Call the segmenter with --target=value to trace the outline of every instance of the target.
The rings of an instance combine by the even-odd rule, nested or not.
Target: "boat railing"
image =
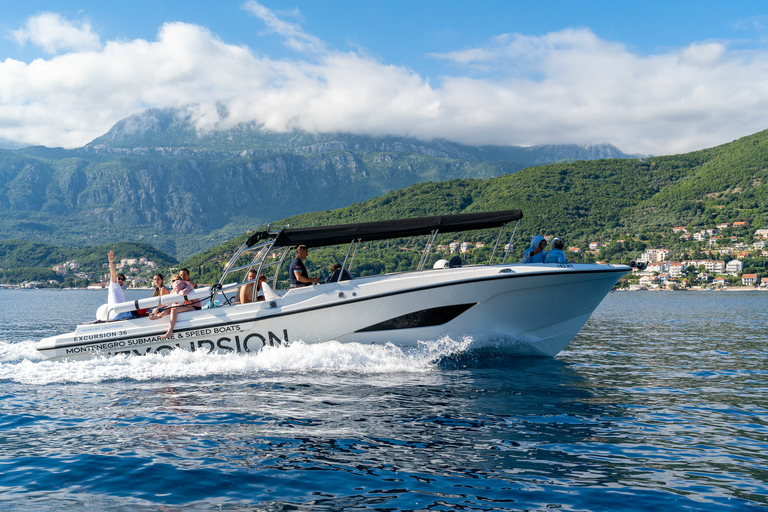
[[[270,267],[276,264],[275,262],[265,264],[268,254],[274,243],[274,237],[278,232],[269,232],[272,238],[264,242],[249,246],[248,242],[246,242],[238,248],[225,266],[217,286],[212,293],[211,304],[215,303],[216,296],[220,293],[224,293],[224,290],[230,290],[247,284],[253,281],[238,280],[238,282],[226,285],[224,284],[230,274],[244,270],[246,277],[251,268],[258,267],[257,281],[264,267]],[[237,263],[243,254],[256,251],[255,256],[247,264],[237,265]],[[271,277],[276,281],[278,272]],[[233,299],[227,298],[226,303],[229,304]]]
[[[249,246],[250,240],[243,244],[233,255],[223,270],[218,286],[213,291],[212,303],[218,293],[222,293],[223,287],[228,275],[234,272],[244,271],[247,277],[248,270],[257,269],[257,277],[253,280],[240,280],[233,286],[241,286],[250,284],[259,280],[260,276],[264,275],[274,290],[276,288],[280,270],[291,247],[282,247],[282,253],[272,261],[268,261],[268,255],[271,250],[280,231],[270,231],[268,226],[268,231],[260,233],[261,240],[268,236],[267,240]],[[351,275],[351,269],[362,240],[358,238],[350,241],[343,262],[336,261],[342,265],[336,281],[341,281],[345,275]],[[432,229],[415,271],[423,271],[440,230]],[[503,223],[501,227],[490,255],[487,265],[492,265],[507,224]],[[505,264],[508,257],[513,247],[513,242],[520,220],[518,219],[512,231],[509,241],[506,246],[501,264]],[[245,264],[237,264],[244,253],[256,251],[255,257]],[[255,298],[256,290],[254,286],[254,300]]]

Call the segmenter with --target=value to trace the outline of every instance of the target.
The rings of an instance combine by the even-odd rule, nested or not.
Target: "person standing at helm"
[[[300,245],[297,247],[296,258],[290,262],[289,271],[290,288],[295,288],[307,286],[319,283],[319,277],[309,278],[306,268],[303,262],[306,258],[308,254],[308,248],[304,245]]]
[[[532,239],[530,247],[524,251],[523,256],[522,263],[543,263],[545,258],[546,253],[544,249],[546,248],[547,242],[545,238],[539,235],[535,235]]]

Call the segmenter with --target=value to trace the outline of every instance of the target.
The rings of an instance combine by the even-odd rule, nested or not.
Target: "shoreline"
[[[633,290],[627,288],[615,289],[615,291],[630,292],[683,292],[689,291],[696,292],[707,292],[711,291],[720,292],[761,292],[768,291],[766,288],[750,287],[740,287],[712,288],[693,287],[682,289],[654,288],[638,289]]]

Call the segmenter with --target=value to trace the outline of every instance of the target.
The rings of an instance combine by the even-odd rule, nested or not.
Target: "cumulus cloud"
[[[8,59],[0,63],[0,138],[34,144],[80,146],[107,131],[117,121],[146,107],[178,107],[194,105],[194,120],[202,131],[254,120],[270,130],[338,131],[447,139],[468,144],[612,143],[628,153],[663,154],[688,151],[718,144],[764,129],[768,104],[768,53],[763,49],[733,51],[723,42],[699,42],[663,53],[641,56],[621,44],[601,39],[587,28],[572,28],[540,36],[501,34],[478,47],[430,56],[445,63],[449,72],[434,82],[405,67],[389,64],[359,52],[337,50],[253,0],[242,7],[298,54],[293,59],[274,59],[226,42],[202,26],[170,22],[159,29],[156,39],[84,44],[79,50],[27,63]],[[84,35],[92,32],[84,23],[78,30]],[[58,42],[51,47],[61,51],[66,45]],[[224,104],[229,117],[219,118]]]
[[[56,13],[44,12],[33,17],[28,20],[25,27],[12,32],[13,38],[22,45],[29,42],[42,48],[46,53],[55,54],[61,51],[84,51],[97,49],[101,46],[99,36],[92,31],[89,21],[84,21],[77,26]]]

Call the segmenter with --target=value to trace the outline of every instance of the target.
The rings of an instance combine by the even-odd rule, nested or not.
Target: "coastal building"
[[[668,271],[671,278],[677,278],[681,277],[685,270],[683,263],[675,261],[670,261]]]
[[[768,229],[764,228],[762,229],[757,229],[754,234],[755,237],[764,238],[768,238]]]
[[[638,258],[640,261],[651,262],[657,262],[664,261],[668,257],[672,255],[672,251],[665,249],[649,249],[645,252]]]
[[[746,227],[746,224],[748,224],[744,221],[737,221],[733,223],[733,227],[736,228]]]
[[[752,273],[754,274],[743,274],[742,277],[742,284],[746,286],[754,286],[760,282],[760,278],[756,274]]]
[[[681,233],[688,234],[688,231],[686,227],[685,227],[677,226],[679,227],[674,227],[672,228],[673,232],[677,233]]]
[[[726,268],[726,263],[722,261],[709,259],[703,259],[699,260],[686,260],[682,262],[682,263],[686,268],[692,266],[697,269],[702,266],[704,267],[707,272],[714,273],[724,273]]]
[[[716,287],[725,287],[726,283],[726,281],[724,277],[718,277],[713,280],[713,285]]]
[[[726,265],[726,273],[730,275],[736,276],[743,271],[743,264],[740,260],[736,259],[729,261]]]
[[[661,273],[665,273],[670,271],[670,262],[654,262],[648,264],[646,268],[647,271],[652,272]]]
[[[594,251],[598,250],[601,246],[602,245],[598,242],[590,242],[589,245],[589,249],[593,251]]]
[[[705,267],[708,272],[719,274],[724,273],[726,268],[726,262],[718,260],[705,260]]]

